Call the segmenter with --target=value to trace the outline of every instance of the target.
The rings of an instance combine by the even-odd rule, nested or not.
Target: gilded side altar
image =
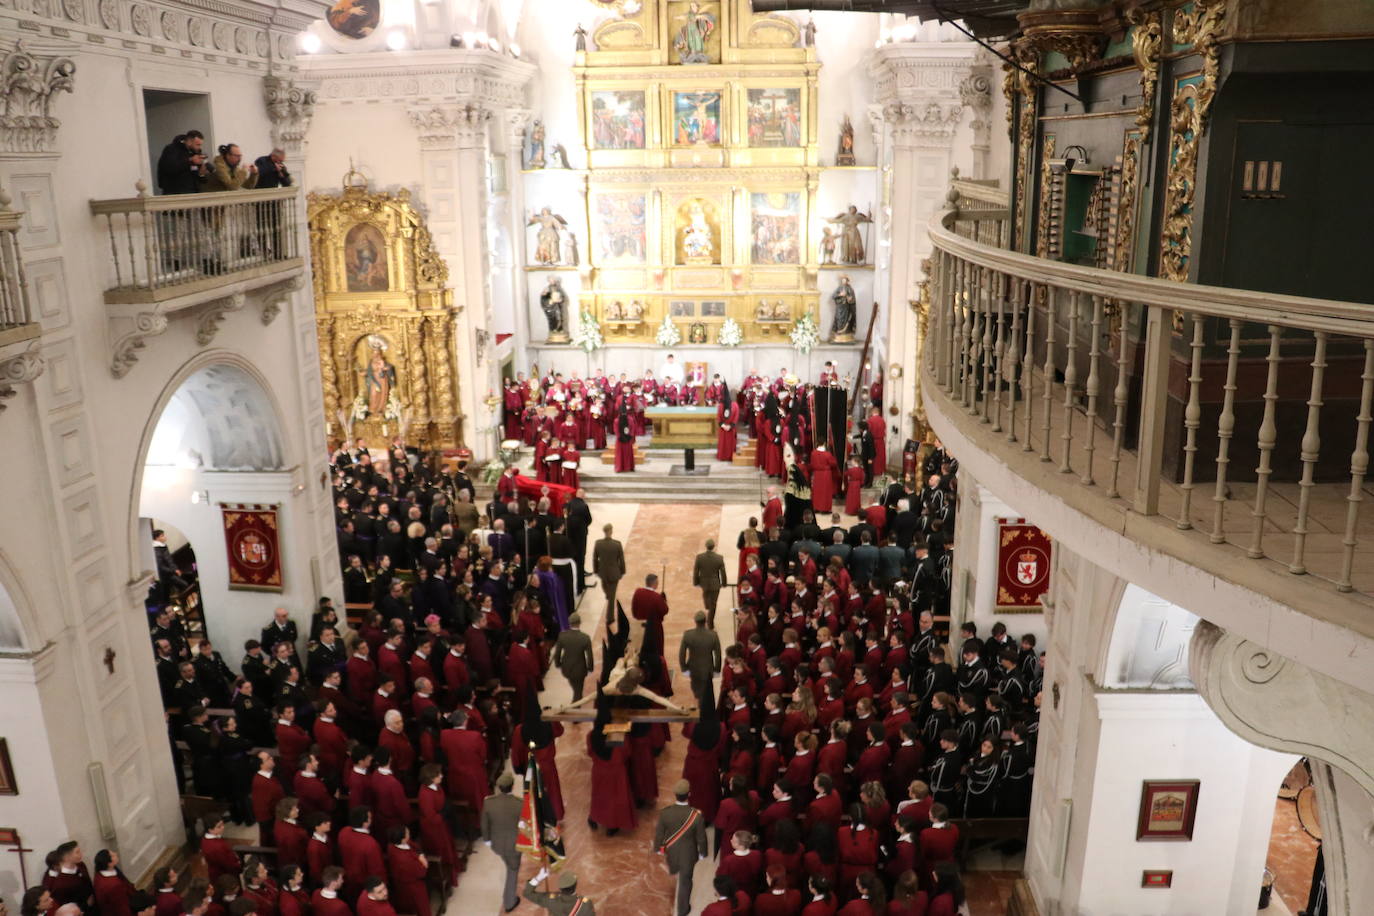
[[[455,448],[463,443],[453,336],[455,315],[446,262],[436,252],[428,229],[405,189],[396,193],[370,192],[360,173],[350,171],[339,194],[312,193],[307,197],[320,368],[329,434],[380,442],[399,433],[424,448]]]

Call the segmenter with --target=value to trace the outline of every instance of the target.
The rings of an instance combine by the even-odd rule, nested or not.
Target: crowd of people
[[[864,392],[868,405],[865,419],[838,441],[830,431],[817,429],[816,401],[820,390],[841,389],[845,385],[832,362],[825,363],[817,384],[803,382],[785,368],[770,378],[752,369],[735,389],[717,373],[708,382],[698,368],[688,377],[670,352],[657,375],[650,369],[640,378],[608,375],[600,368],[584,380],[575,370],[567,377],[554,369],[539,377],[526,378],[522,372],[503,383],[503,427],[506,440],[519,441],[534,450],[534,473],[538,479],[575,486],[582,449],[617,447],[616,471],[634,470],[633,443],[651,428],[645,411],[656,406],[700,406],[716,408],[718,429],[716,459],[732,461],[743,434],[756,443],[754,462],[766,475],[787,480],[793,466],[808,480],[817,463],[816,451],[833,456],[850,450],[861,486],[868,486],[887,466],[885,426],[881,416],[883,382],[879,376]],[[839,475],[822,457],[819,471],[834,476],[833,492],[849,492],[852,477]]]
[[[609,834],[636,826],[639,809],[659,797],[656,757],[672,736],[667,724],[637,724],[618,742],[604,726],[619,701],[675,694],[662,634],[668,599],[653,575],[630,596],[628,618],[616,601],[625,555],[608,524],[585,570],[591,514],[580,491],[559,508],[507,492],[479,509],[464,471],[445,472],[397,439],[381,450],[341,443],[331,455],[346,605],[360,620],[348,627],[328,599],[321,599],[304,633],[284,608],[248,643],[236,673],[207,638],[189,640],[167,608],[156,608],[152,635],[183,791],[221,801],[198,839],[209,877],[189,883],[163,869],[145,896],[119,875],[117,855],[101,850],[95,880],[85,879],[80,850],[69,843],[50,856],[48,881],[27,899],[25,916],[69,904],[125,916],[152,906],[157,916],[219,913],[430,914],[428,876],[456,882],[466,840],[487,837],[506,864],[505,906],[517,904],[514,779],[534,755],[557,818],[565,816],[555,742],[563,727],[540,720],[538,694],[550,669],[562,672],[579,698],[596,661],[574,606],[590,572],[598,576],[625,661],[603,656],[587,750],[591,758],[590,821]],[[686,761],[654,843],[678,879],[678,913],[688,913],[695,858],[717,857],[711,916],[745,913],[858,916],[954,913],[961,902],[958,819],[1028,815],[1042,664],[1031,635],[1014,642],[999,622],[984,641],[969,622],[951,647],[935,620],[948,614],[958,464],[937,445],[924,459],[919,491],[895,480],[845,529],[837,511],[822,530],[818,502],[787,502],[775,491],[739,538],[739,567],[729,571],[710,543],[694,569],[703,609],[679,646],[678,663],[701,712],[684,726]],[[257,825],[262,853],[242,857],[224,837],[226,822]],[[732,571],[736,578],[732,638],[716,631],[715,610]],[[582,899],[566,874],[556,895],[524,889],[543,906]],[[641,622],[641,638],[626,650],[629,616]]]
[[[204,133],[194,129],[175,137],[162,151],[159,157],[156,179],[159,191],[164,195],[286,187],[292,186],[293,179],[286,166],[284,149],[276,148],[252,162],[245,162],[238,143],[221,144],[212,158],[204,150]]]

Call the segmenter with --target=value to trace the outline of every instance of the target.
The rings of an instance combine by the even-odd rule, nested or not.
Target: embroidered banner
[[[228,557],[229,589],[283,591],[279,538],[277,506],[221,504]]]
[[[1051,562],[1051,538],[1037,527],[1019,519],[998,519],[999,531],[996,611],[1003,613],[1043,613],[1042,597],[1049,587]]]

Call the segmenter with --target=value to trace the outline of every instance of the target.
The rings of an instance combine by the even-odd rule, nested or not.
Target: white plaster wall
[[[1121,693],[1097,692],[1091,699],[1100,721],[1091,811],[1086,812],[1085,851],[1080,886],[1066,887],[1060,912],[1149,916],[1169,914],[1248,914],[1254,912],[1268,844],[1276,789],[1297,758],[1251,745],[1229,731],[1196,693]],[[1195,830],[1191,842],[1142,842],[1135,839],[1142,780],[1200,780]],[[1143,869],[1173,869],[1173,883],[1170,889],[1141,888]]]
[[[24,385],[0,417],[0,436],[10,443],[0,493],[8,517],[23,522],[0,527],[0,569],[32,650],[51,645],[37,683],[50,761],[31,756],[16,761],[23,805],[45,812],[43,822],[14,818],[37,838],[56,833],[77,839],[89,850],[117,844],[130,877],[136,877],[183,836],[143,606],[148,566],[143,534],[136,532],[143,448],[162,402],[197,361],[234,361],[258,376],[279,412],[288,460],[297,484],[317,481],[326,460],[309,293],[296,294],[269,328],[260,321],[261,297],[251,294],[242,312],[228,316],[210,348],[195,342],[191,314],[175,314],[166,333],[149,340],[137,365],[119,381],[109,373],[111,339],[101,298],[108,279],[109,238],[89,210],[89,200],[132,197],[136,179],[151,180],[141,101],[144,86],[210,93],[215,142],[238,142],[249,157],[263,154],[270,146],[261,70],[127,50],[119,40],[71,44],[77,67],[73,94],[60,96],[54,109],[61,122],[55,156],[0,157],[0,182],[25,212],[21,242],[42,333],[45,373],[31,386]],[[291,550],[321,561],[323,589],[338,598],[340,591],[327,492],[307,485]],[[117,835],[100,838],[86,767],[102,762]],[[0,823],[10,824],[5,799],[0,799]],[[114,653],[113,673],[102,662],[108,650]],[[0,871],[12,868],[12,856],[3,857]],[[0,30],[12,27],[0,10]],[[9,704],[33,714],[32,704]]]
[[[423,200],[419,194],[422,172],[419,149],[413,127],[404,109],[399,106],[344,106],[324,104],[318,106],[310,124],[308,154],[309,190],[336,193],[341,189],[343,177],[351,164],[366,176],[372,189],[393,191],[408,187],[415,196],[415,203],[423,208]]]
[[[195,551],[207,632],[228,663],[237,670],[246,639],[257,638],[277,607],[287,607],[302,634],[308,634],[311,615],[317,597],[312,564],[313,555],[297,537],[306,527],[297,518],[299,500],[292,497],[293,480],[289,472],[209,472],[193,469],[149,466],[145,471],[139,514],[173,525],[188,539]],[[279,528],[287,540],[282,544],[283,588],[281,592],[230,590],[220,503],[279,505]],[[209,497],[193,504],[191,494],[200,491]],[[297,651],[304,652],[303,642]]]

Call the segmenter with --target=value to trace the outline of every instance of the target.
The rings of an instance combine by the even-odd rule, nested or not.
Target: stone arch
[[[145,472],[155,445],[162,451],[159,457],[171,459],[178,448],[186,460],[202,462],[199,466],[224,470],[282,470],[299,463],[300,457],[291,453],[290,440],[284,434],[283,411],[269,383],[253,363],[239,354],[220,349],[198,354],[175,371],[164,386],[146,420],[135,460],[127,514],[130,545],[139,542],[138,524]],[[179,440],[166,427],[159,436],[159,424],[170,409],[198,426]],[[138,551],[129,551],[129,580],[135,580],[144,572]],[[235,435],[252,437],[252,441],[234,442]]]
[[[19,578],[4,556],[0,553],[0,652],[24,651],[39,645],[42,641],[29,613],[32,603],[28,601]]]

